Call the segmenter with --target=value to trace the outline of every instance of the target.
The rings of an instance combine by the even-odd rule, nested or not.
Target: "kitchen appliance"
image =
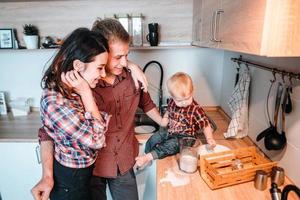
[[[158,28],[158,23],[149,23],[148,26],[149,32],[146,36],[147,41],[149,42],[151,46],[157,46],[158,44],[159,37]]]

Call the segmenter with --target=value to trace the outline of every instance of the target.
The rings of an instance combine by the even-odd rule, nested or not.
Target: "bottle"
[[[281,200],[281,191],[278,187],[276,183],[272,183],[271,186],[270,192],[272,199],[273,200]]]

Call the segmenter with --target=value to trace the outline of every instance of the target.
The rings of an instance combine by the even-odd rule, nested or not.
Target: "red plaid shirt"
[[[41,118],[44,130],[54,141],[54,147],[55,151],[54,155],[56,160],[63,165],[72,168],[84,168],[94,164],[96,157],[96,151],[93,149],[98,149],[104,146],[104,134],[106,131],[109,119],[107,114],[102,112],[101,114],[106,123],[106,124],[101,123],[100,121],[94,118],[89,112],[85,112],[81,100],[79,96],[75,96],[74,99],[68,99],[62,96],[60,93],[53,90],[45,89],[43,92],[41,100]]]
[[[181,134],[194,136],[197,130],[202,130],[210,124],[208,119],[204,111],[198,103],[194,100],[193,100],[192,104],[186,107],[177,107],[173,99],[172,98],[168,104],[169,119],[168,130],[168,132],[172,135]]]

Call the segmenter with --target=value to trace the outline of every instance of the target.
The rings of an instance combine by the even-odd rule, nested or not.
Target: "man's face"
[[[107,75],[118,75],[122,73],[122,69],[127,66],[128,61],[129,45],[128,43],[120,41],[121,40],[116,40],[112,42],[109,42],[109,51],[108,60],[106,68]]]

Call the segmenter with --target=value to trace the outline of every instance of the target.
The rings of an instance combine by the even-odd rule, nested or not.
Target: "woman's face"
[[[93,61],[89,63],[83,63],[84,65],[84,70],[80,71],[80,75],[86,80],[91,88],[95,88],[97,83],[100,78],[104,78],[106,75],[105,68],[107,61],[108,57],[108,53],[106,52],[104,52],[94,57],[94,61]]]

